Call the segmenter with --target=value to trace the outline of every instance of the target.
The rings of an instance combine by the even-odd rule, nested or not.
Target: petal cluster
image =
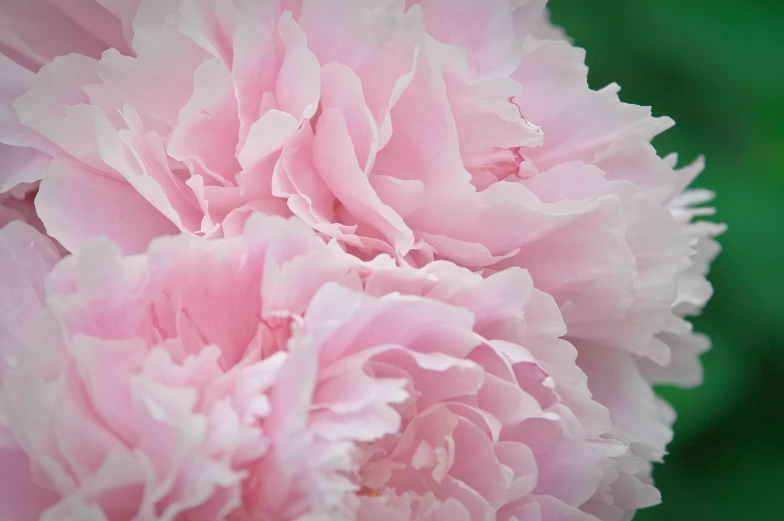
[[[653,384],[696,385],[701,379],[699,356],[710,344],[688,324],[712,295],[706,276],[724,226],[701,221],[712,193],[687,188],[703,168],[702,159],[678,169],[676,156],[660,158],[649,142],[673,122],[619,101],[617,84],[595,91],[588,87],[584,57],[549,20],[541,0],[7,0],[0,5],[0,222],[5,265],[0,336],[4,408],[0,415],[0,447],[28,481],[7,490],[38,490],[11,518],[130,520],[388,519],[623,520],[660,499],[649,474],[672,436],[673,411],[653,393]]]
[[[212,240],[186,236],[158,239],[143,255],[125,256],[107,240],[92,241],[78,254],[60,261],[52,242],[26,224],[16,222],[0,230],[4,270],[22,285],[16,293],[29,301],[24,319],[38,318],[34,327],[25,320],[3,323],[3,357],[4,367],[0,398],[4,475],[13,475],[20,499],[0,502],[1,518],[84,521],[225,519],[230,520],[356,519],[360,520],[595,519],[579,509],[591,501],[623,452],[622,444],[610,445],[601,436],[611,428],[607,410],[591,398],[585,374],[576,366],[576,349],[560,337],[565,328],[553,299],[534,288],[529,274],[516,268],[485,279],[450,263],[439,262],[419,270],[398,267],[387,257],[367,264],[324,242],[300,222],[255,215],[242,236]]]

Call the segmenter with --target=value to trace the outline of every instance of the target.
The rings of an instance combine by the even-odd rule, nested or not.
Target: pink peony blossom
[[[97,521],[146,520],[481,520],[596,520],[590,511],[637,500],[635,491],[615,490],[605,498],[604,484],[623,463],[626,445],[602,437],[612,428],[607,410],[591,398],[584,373],[575,365],[576,350],[560,337],[566,330],[553,298],[535,289],[527,272],[515,268],[484,278],[444,261],[417,270],[398,266],[387,256],[365,263],[322,241],[301,222],[257,215],[251,218],[242,236],[213,240],[184,236],[155,240],[146,254],[125,257],[116,246],[101,238],[52,267],[57,253],[48,239],[20,221],[0,230],[2,273],[17,282],[13,295],[3,293],[3,320],[12,297],[26,299],[18,320],[2,322],[2,384],[0,390],[0,463],[4,469],[0,492],[0,519]]]
[[[636,509],[659,501],[650,479],[650,463],[661,460],[671,435],[672,411],[652,393],[651,383],[693,385],[701,380],[698,356],[709,344],[683,319],[700,311],[712,292],[705,278],[722,227],[698,221],[711,194],[685,189],[702,168],[702,160],[677,171],[675,157],[660,158],[648,142],[673,123],[667,118],[652,118],[649,109],[619,102],[615,84],[597,92],[588,88],[583,53],[547,22],[543,0],[70,0],[7,0],[0,5],[0,177],[1,209],[15,207],[30,186],[36,188],[37,219],[15,211],[2,219],[40,220],[47,233],[71,252],[78,252],[98,236],[108,236],[125,255],[144,253],[156,237],[183,233],[240,244],[250,240],[245,223],[254,212],[296,217],[341,248],[365,260],[387,253],[397,264],[429,273],[452,262],[497,282],[527,269],[537,289],[553,297],[566,323],[565,336],[575,346],[593,398],[608,409],[612,425],[580,417],[581,407],[570,407],[606,463],[598,485],[586,477],[584,486],[593,494],[555,499],[603,520],[627,519]],[[420,487],[415,504],[404,494],[386,503],[423,513],[443,500],[431,482]],[[390,292],[426,283],[407,272],[391,269]],[[516,516],[527,520],[537,508],[545,519],[560,515],[548,498]],[[284,365],[268,372],[271,392]],[[362,495],[360,513],[378,504]],[[455,287],[475,279],[460,271]],[[335,491],[309,491],[324,501]],[[542,361],[546,355],[516,339]],[[495,509],[495,498],[478,493]],[[449,519],[460,514],[444,505]],[[145,258],[155,258],[156,245]]]

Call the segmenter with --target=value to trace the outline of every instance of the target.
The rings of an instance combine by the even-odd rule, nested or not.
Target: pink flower
[[[241,236],[210,241],[186,236],[155,240],[146,254],[126,257],[106,239],[89,243],[80,253],[62,260],[47,277],[45,296],[40,282],[56,260],[49,240],[22,222],[1,229],[3,275],[18,281],[13,295],[3,292],[4,311],[13,299],[25,299],[21,320],[2,323],[3,380],[0,389],[0,465],[4,467],[0,518],[85,521],[358,519],[365,520],[598,519],[588,513],[598,505],[618,510],[602,496],[603,485],[621,463],[626,446],[602,438],[611,429],[607,410],[591,398],[573,346],[558,337],[566,331],[553,298],[533,288],[529,274],[514,268],[484,279],[450,263],[436,262],[421,270],[397,267],[387,256],[366,264],[321,241],[303,223],[255,215]],[[627,501],[622,490],[610,501]]]
[[[594,397],[608,409],[613,427],[591,435],[609,447],[631,447],[604,474],[594,495],[579,506],[603,520],[618,519],[659,499],[650,482],[650,464],[662,458],[671,435],[672,411],[653,394],[651,383],[695,384],[700,380],[699,355],[708,345],[683,318],[698,312],[711,295],[705,277],[721,227],[697,221],[710,194],[685,191],[703,163],[676,170],[674,158],[659,158],[649,141],[673,123],[667,118],[652,118],[649,109],[619,102],[615,84],[597,92],[588,88],[582,51],[571,46],[546,19],[545,0],[149,0],[134,1],[84,0],[56,9],[47,1],[9,0],[0,9],[6,27],[0,35],[0,193],[40,184],[34,205],[47,233],[74,253],[98,236],[108,236],[124,254],[142,254],[156,237],[182,233],[216,239],[242,236],[246,221],[255,212],[297,217],[339,247],[365,260],[387,253],[399,265],[430,271],[444,259],[494,280],[527,269],[537,289],[556,300]]]

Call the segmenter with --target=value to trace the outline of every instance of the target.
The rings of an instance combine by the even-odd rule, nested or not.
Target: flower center
[[[380,492],[380,490],[366,487],[363,486],[361,490],[356,494],[360,496],[374,497],[378,496]]]

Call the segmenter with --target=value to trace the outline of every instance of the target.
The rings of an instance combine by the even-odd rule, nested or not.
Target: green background
[[[720,239],[724,249],[710,274],[716,294],[702,316],[695,320],[697,328],[713,337],[713,349],[703,357],[706,374],[704,386],[692,390],[661,389],[661,393],[674,405],[679,415],[666,464],[656,469],[655,475],[664,504],[639,513],[634,521],[773,521],[784,520],[784,323],[782,301],[784,290],[780,270],[784,265],[784,82],[784,0],[550,0],[553,22],[564,27],[577,45],[586,49],[591,84],[595,89],[614,81],[622,86],[621,97],[624,101],[653,107],[654,115],[671,115],[677,124],[654,142],[661,155],[678,150],[682,163],[692,161],[699,153],[707,155],[707,168],[696,184],[716,191],[717,219],[728,223],[729,229]]]

